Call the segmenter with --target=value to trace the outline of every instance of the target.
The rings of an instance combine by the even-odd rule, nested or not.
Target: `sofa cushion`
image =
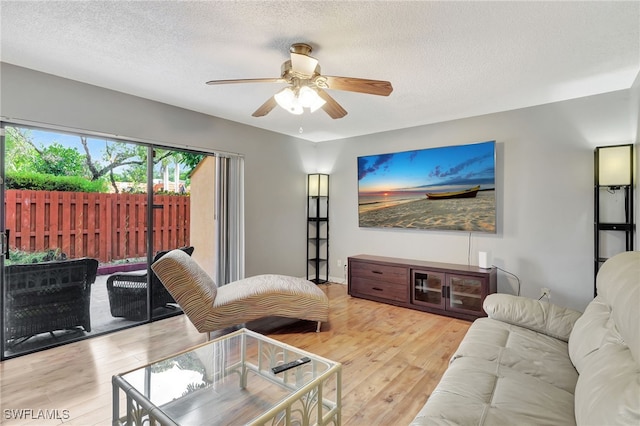
[[[581,316],[580,312],[567,308],[558,306],[547,302],[505,294],[494,293],[488,296],[483,303],[483,308],[489,317],[504,322],[533,330],[568,342],[568,340],[575,321]]]
[[[640,424],[640,316],[638,306],[640,302],[640,252],[625,252],[610,259],[600,268],[597,278],[598,296],[590,303],[582,317],[577,321],[569,339],[569,353],[574,364],[580,373],[575,392],[575,403],[576,419],[579,424],[608,425]]]
[[[583,315],[576,323],[570,337],[568,347],[570,357],[576,369],[580,374],[585,368],[588,357],[596,352],[602,344],[609,330],[614,327],[611,315],[611,309],[609,305],[605,303],[601,296],[597,296],[587,307]]]
[[[411,425],[528,425],[537,424],[566,426],[574,423],[573,400],[573,393],[554,386],[526,373],[485,360],[470,357],[458,359],[449,366],[436,390],[429,396],[429,403],[425,405]]]
[[[577,423],[583,425],[640,425],[640,372],[627,347],[618,343],[611,342],[604,345],[590,357],[584,367],[577,384],[575,394],[575,410]]]
[[[497,368],[514,370],[532,377],[539,381],[564,390],[573,394],[578,377],[578,373],[573,366],[567,352],[567,342],[524,328],[487,318],[480,318],[473,323],[452,358],[451,364],[455,364],[459,358],[478,358],[495,363]]]
[[[574,391],[577,374],[568,357],[566,342],[528,329],[488,318],[480,318],[472,324],[460,345],[438,386],[412,424],[417,425],[448,424],[471,425],[508,424],[532,424],[565,425],[574,423]]]
[[[598,273],[596,282],[598,293],[612,309],[612,317],[619,332],[626,345],[630,350],[635,362],[640,365],[640,312],[638,308],[640,303],[640,251],[631,251],[618,254],[603,264]]]

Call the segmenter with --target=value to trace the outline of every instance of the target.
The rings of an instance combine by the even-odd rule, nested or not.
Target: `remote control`
[[[304,357],[299,359],[298,359],[288,363],[277,366],[272,368],[273,374],[277,374],[282,372],[309,362],[311,361],[309,357]]]

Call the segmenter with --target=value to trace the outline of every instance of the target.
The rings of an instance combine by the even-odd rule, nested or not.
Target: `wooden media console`
[[[476,266],[442,263],[368,255],[356,255],[348,258],[348,292],[352,296],[419,310],[463,319],[472,320],[486,315],[482,307],[486,295],[497,292],[497,268],[484,269]]]

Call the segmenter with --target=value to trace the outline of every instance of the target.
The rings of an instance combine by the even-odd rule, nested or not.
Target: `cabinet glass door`
[[[444,286],[444,274],[432,272],[420,271],[413,271],[412,276],[412,302],[416,304],[438,307],[444,307],[443,284]]]
[[[448,300],[447,309],[452,310],[465,312],[470,311],[474,313],[482,312],[482,289],[483,281],[481,278],[459,275],[448,275],[448,283],[450,296]]]

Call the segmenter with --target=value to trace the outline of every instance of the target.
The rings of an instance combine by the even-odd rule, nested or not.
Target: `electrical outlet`
[[[338,267],[342,267],[342,259],[337,259],[337,265]]]
[[[545,297],[546,297],[548,301],[550,298],[550,289],[548,288],[542,288],[541,291],[540,298]]]

